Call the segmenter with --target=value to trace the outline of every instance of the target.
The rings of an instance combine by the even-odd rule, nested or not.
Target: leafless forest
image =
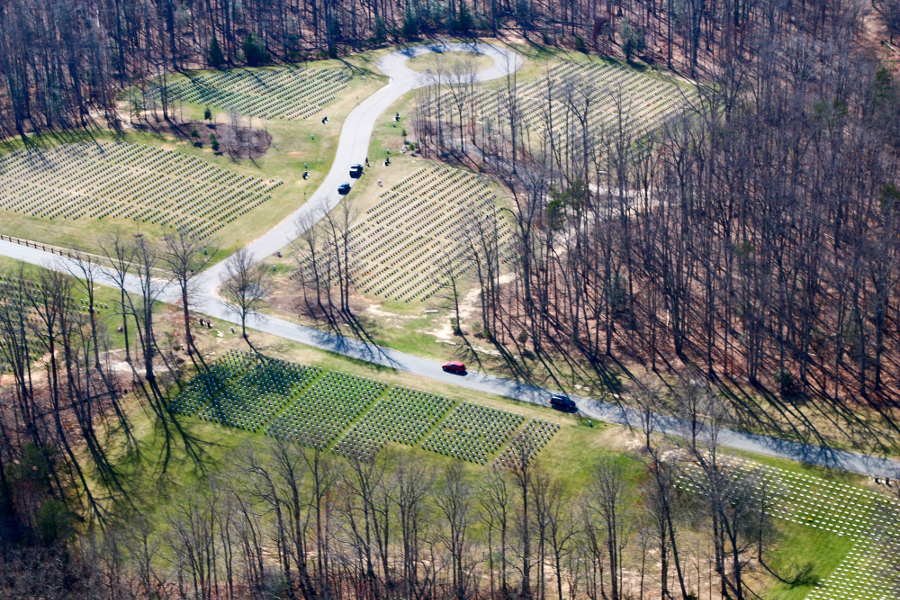
[[[649,410],[673,410],[689,423],[708,422],[713,433],[673,448],[647,433],[636,463],[602,459],[575,487],[524,458],[503,471],[432,470],[404,455],[359,462],[278,444],[248,449],[204,492],[181,490],[165,523],[142,520],[132,483],[108,456],[107,435],[116,434],[136,459],[151,451],[160,465],[150,476],[165,482],[172,454],[184,453],[203,471],[205,449],[164,408],[184,371],[170,348],[183,341],[190,366],[204,367],[193,346],[189,305],[192,279],[207,261],[203,248],[184,234],[158,247],[139,237],[105,239],[106,261],[115,265],[118,301],[102,308],[120,316],[126,359],[123,366],[109,358],[109,336],[92,300],[97,267],[85,257],[71,275],[44,273],[37,287],[19,273],[3,273],[13,291],[0,305],[0,597],[383,598],[691,598],[711,585],[722,596],[745,599],[769,576],[767,556],[776,539],[761,481],[733,476],[719,460],[715,430],[722,422],[824,443],[851,441],[861,447],[895,449],[900,389],[900,297],[898,293],[900,98],[890,43],[900,30],[900,2],[683,0],[633,2],[529,1],[245,1],[13,0],[0,3],[0,134],[4,137],[119,123],[117,100],[124,89],[182,69],[303,60],[434,35],[491,35],[578,51],[640,57],[700,82],[692,108],[654,133],[635,132],[623,101],[614,127],[590,128],[585,115],[602,92],[578,80],[545,92],[562,115],[541,114],[547,135],[534,136],[518,109],[515,78],[498,90],[500,115],[487,129],[464,99],[433,110],[440,90],[422,89],[413,134],[425,154],[489,173],[512,189],[514,240],[511,283],[501,284],[500,246],[490,219],[459,237],[480,288],[480,332],[511,359],[527,354],[551,361],[567,355],[603,375],[617,363],[682,375],[699,372],[730,390],[748,387],[751,393],[723,397],[690,375],[663,399],[647,387],[635,387],[634,400]],[[330,319],[352,319],[349,220],[339,213],[330,220],[330,274],[316,301]],[[183,318],[162,336],[153,274],[164,268],[183,292]],[[151,450],[138,445],[122,397],[134,391],[165,441]],[[237,259],[230,266],[246,284],[229,291],[246,316],[265,277]],[[700,494],[678,493],[675,476],[691,473]],[[124,291],[125,273],[139,277],[142,293]],[[802,581],[803,564],[773,576]],[[448,298],[456,295],[455,273],[448,273]]]
[[[421,91],[415,131],[424,153],[484,171],[509,185],[515,210],[503,214],[515,223],[513,282],[501,286],[497,229],[489,223],[460,235],[460,250],[468,255],[482,290],[481,319],[487,336],[519,355],[528,351],[575,355],[601,372],[617,362],[660,371],[695,369],[728,386],[753,390],[734,397],[735,410],[747,426],[780,431],[806,439],[828,441],[821,424],[873,449],[896,439],[900,336],[900,297],[896,286],[898,243],[898,88],[891,68],[872,47],[857,43],[869,18],[856,3],[755,7],[751,27],[719,24],[713,58],[687,111],[649,134],[634,126],[636,109],[621,90],[601,90],[580,78],[545,87],[546,107],[539,115],[522,115],[515,77],[497,90],[492,112],[483,118],[470,103],[472,84],[448,71],[444,90],[437,85]],[[592,105],[610,99],[616,115],[600,128],[589,124]],[[750,397],[766,398],[757,406]]]
[[[115,101],[124,88],[181,69],[291,61],[337,55],[386,42],[411,41],[435,34],[511,36],[524,41],[610,54],[634,53],[693,77],[721,72],[720,65],[753,57],[765,64],[770,56],[782,55],[797,82],[823,76],[809,61],[827,51],[850,54],[858,41],[863,15],[873,11],[861,1],[775,2],[744,0],[678,0],[635,2],[631,0],[481,0],[445,2],[368,0],[360,2],[340,0],[152,0],[145,2],[126,0],[11,0],[0,5],[0,131],[7,136],[37,130],[62,130],[100,121],[115,127],[119,117]],[[878,0],[869,23],[880,32],[871,38],[891,37],[900,29],[900,4],[895,0]],[[168,110],[164,93],[161,109]]]

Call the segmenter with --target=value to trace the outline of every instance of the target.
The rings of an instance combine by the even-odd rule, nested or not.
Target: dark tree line
[[[571,80],[545,86],[545,109],[529,119],[520,112],[515,76],[496,92],[490,115],[481,115],[438,86],[421,90],[414,132],[424,152],[482,170],[503,180],[513,192],[514,282],[501,286],[497,272],[473,268],[482,291],[481,322],[512,355],[547,352],[578,355],[602,373],[613,358],[640,363],[657,372],[696,366],[712,379],[752,386],[765,403],[734,399],[745,425],[823,443],[848,439],[868,449],[896,446],[900,347],[900,294],[897,287],[900,215],[898,169],[900,89],[890,68],[866,49],[833,42],[853,38],[861,30],[861,14],[854,3],[819,4],[823,14],[794,19],[798,5],[769,6],[750,12],[751,35],[740,45],[722,47],[692,105],[650,135],[639,128],[639,107],[618,90],[599,89],[589,80]],[[600,128],[588,125],[590,110],[601,101],[614,107]],[[859,417],[860,406],[875,420]],[[809,396],[827,401],[808,405]]]

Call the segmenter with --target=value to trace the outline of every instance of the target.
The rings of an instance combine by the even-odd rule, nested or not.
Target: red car
[[[446,372],[451,373],[462,375],[466,374],[466,367],[464,363],[456,361],[452,361],[442,365],[442,369]]]

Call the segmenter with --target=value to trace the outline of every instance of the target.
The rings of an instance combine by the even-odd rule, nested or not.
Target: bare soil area
[[[163,135],[169,135],[199,147],[212,147],[212,135],[219,145],[218,152],[236,159],[248,159],[255,160],[265,155],[272,143],[272,136],[268,131],[244,126],[233,126],[228,124],[202,121],[156,121],[152,118],[134,124],[132,128],[139,131],[148,131]]]

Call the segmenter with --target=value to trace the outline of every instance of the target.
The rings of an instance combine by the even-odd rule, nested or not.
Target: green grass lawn
[[[467,71],[479,71],[489,68],[494,64],[494,60],[489,56],[472,52],[456,51],[437,53],[428,53],[417,56],[407,61],[406,66],[413,71],[422,72],[430,71],[434,73],[443,72],[455,73],[465,67]]]
[[[321,183],[331,166],[343,120],[352,108],[386,83],[386,78],[371,68],[380,53],[368,53],[343,61],[322,61],[317,67],[338,67],[354,74],[348,85],[320,114],[328,114],[329,122],[323,125],[317,114],[303,121],[244,119],[241,124],[265,130],[272,136],[272,143],[265,155],[258,159],[233,159],[226,155],[214,153],[206,139],[200,149],[167,133],[150,116],[146,127],[138,129],[127,123],[121,134],[102,129],[41,137],[30,142],[45,146],[92,140],[112,140],[159,147],[198,157],[214,165],[242,174],[260,178],[283,180],[284,184],[274,189],[269,200],[227,225],[214,235],[214,240],[222,249],[222,257],[277,225],[286,215],[300,206]],[[159,237],[166,233],[167,228],[128,219],[43,219],[9,211],[3,211],[4,234],[69,248],[75,247],[91,252],[99,252],[100,240],[114,228]],[[204,106],[185,103],[174,109],[179,119],[203,121]],[[0,154],[22,149],[22,141],[15,139],[0,145]],[[229,118],[222,110],[213,108],[213,122],[226,124]],[[309,179],[303,180],[304,163],[309,166]]]
[[[772,553],[770,567],[783,578],[790,580],[803,573],[803,577],[791,583],[776,581],[768,589],[764,597],[768,600],[802,600],[822,581],[831,574],[842,561],[854,544],[851,539],[817,529],[780,520],[779,525],[781,541]]]
[[[253,336],[254,343],[270,355],[377,380],[392,385],[400,385],[521,414],[527,418],[535,417],[560,423],[562,428],[539,455],[547,468],[565,475],[577,489],[583,486],[590,474],[591,460],[611,452],[603,439],[620,433],[597,423],[591,428],[581,419],[532,405],[477,392],[358,361],[314,349],[261,336]],[[121,441],[116,435],[110,441],[117,462],[125,474],[135,500],[149,499],[148,505],[140,507],[142,511],[155,512],[165,505],[171,494],[184,486],[193,486],[232,464],[237,450],[247,445],[258,446],[266,443],[266,436],[215,424],[192,417],[172,416],[187,433],[199,440],[204,455],[203,472],[191,461],[177,441],[167,474],[160,478],[159,461],[164,445],[163,431],[136,401],[132,400],[130,414],[142,447],[140,455],[123,453]],[[222,325],[214,322],[214,331],[198,333],[197,343],[208,355],[207,361],[220,357],[231,344],[223,344],[218,340],[236,341],[236,336],[217,337],[215,332]],[[448,464],[449,458],[414,447],[389,444],[394,450],[411,453],[437,467]],[[486,468],[466,463],[466,467],[473,470]]]

